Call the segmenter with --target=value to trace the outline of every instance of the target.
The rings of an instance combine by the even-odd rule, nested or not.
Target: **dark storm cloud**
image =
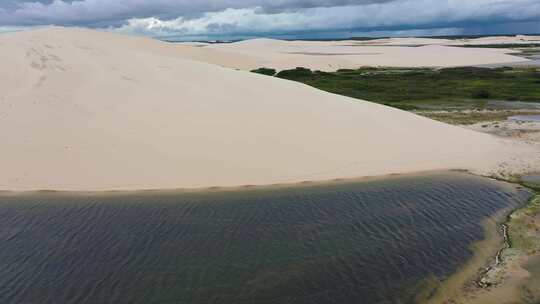
[[[75,1],[61,0],[0,0],[0,31],[18,29],[22,26],[45,25],[71,25],[104,28],[128,33],[155,36],[184,35],[225,35],[239,33],[259,35],[305,31],[333,31],[337,30],[382,31],[394,31],[443,28],[470,29],[479,32],[506,32],[518,29],[540,32],[536,21],[540,20],[540,0],[79,0]]]
[[[195,16],[201,13],[220,11],[230,8],[237,9],[258,7],[261,13],[275,13],[289,10],[319,7],[334,7],[338,6],[388,2],[393,0],[250,0],[159,0],[84,0],[76,1],[54,0],[9,0],[0,2],[0,25],[35,25],[46,24],[69,25],[84,25],[114,23],[131,18],[158,17],[166,19],[171,18]]]

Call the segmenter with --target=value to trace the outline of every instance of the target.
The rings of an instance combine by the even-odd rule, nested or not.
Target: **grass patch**
[[[509,233],[513,247],[523,250],[528,254],[535,254],[540,252],[540,196],[536,195],[526,207],[517,211],[511,216],[511,220],[509,224]]]
[[[325,91],[355,98],[368,100],[405,109],[457,107],[473,108],[484,108],[488,100],[516,100],[534,102],[540,102],[540,70],[533,68],[490,68],[468,67],[437,69],[419,68],[376,68],[344,69],[332,72],[313,71],[309,69],[299,67],[291,70],[285,70],[277,73],[275,77],[301,82]]]

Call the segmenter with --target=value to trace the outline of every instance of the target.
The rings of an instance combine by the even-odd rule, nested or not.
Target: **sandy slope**
[[[183,59],[178,53],[177,46],[151,40],[84,30],[54,28],[0,35],[0,138],[2,145],[0,161],[0,190],[54,189],[59,190],[94,190],[226,186],[340,178],[448,168],[466,168],[480,170],[495,168],[503,161],[531,152],[525,148],[519,149],[487,135],[447,125],[394,109],[330,94],[296,83]]]
[[[453,45],[464,45],[464,41],[418,38],[394,38],[366,41],[285,41],[269,39],[256,39],[226,44],[202,44],[184,43],[178,44],[178,50],[183,56],[197,60],[216,64],[228,67],[249,70],[261,67],[268,67],[280,70],[294,68],[299,66],[326,71],[333,71],[343,68],[358,68],[364,66],[421,67],[446,67],[523,62],[528,60],[509,54],[516,51],[506,49],[460,48]],[[506,39],[501,37],[489,39],[485,38],[470,43],[478,44],[512,42],[521,41],[517,39]],[[418,47],[409,47],[413,45]]]

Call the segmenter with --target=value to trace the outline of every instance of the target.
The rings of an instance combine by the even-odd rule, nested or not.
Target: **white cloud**
[[[436,0],[400,0],[376,4],[304,9],[270,14],[261,12],[259,8],[227,9],[217,12],[208,12],[197,18],[189,18],[181,17],[170,20],[162,20],[156,17],[146,18],[130,18],[124,26],[113,29],[120,32],[157,36],[180,35],[205,35],[247,33],[266,33],[304,31],[358,29],[401,29],[431,27],[450,27],[458,23],[467,24],[497,23],[536,19],[540,18],[540,2],[536,0],[514,0],[510,1],[494,0],[448,0],[444,1]]]
[[[0,0],[0,26],[26,26],[54,24],[59,25],[73,25],[103,28],[121,32],[154,36],[205,35],[264,35],[268,34],[319,31],[396,31],[444,28],[474,28],[476,32],[489,31],[489,27],[499,32],[505,32],[510,28],[523,30],[523,24],[540,19],[540,0],[75,0]]]
[[[91,0],[78,0],[74,1],[60,0],[53,0],[45,2],[44,0],[24,0],[12,1],[0,0],[0,24],[9,25],[46,24],[85,24],[113,22],[130,18],[137,18],[154,16],[169,17],[187,16],[200,13],[220,11],[230,8],[238,9],[254,7],[259,7],[268,12],[277,12],[285,10],[318,7],[324,7],[348,5],[356,5],[393,0],[217,0]]]

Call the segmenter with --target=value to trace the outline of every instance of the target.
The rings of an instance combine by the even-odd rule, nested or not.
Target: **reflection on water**
[[[514,116],[507,118],[510,120],[526,122],[540,122],[540,115],[517,115],[519,116]]]
[[[477,65],[480,67],[488,67],[492,68],[505,67],[540,67],[540,49],[536,48],[525,48],[522,50],[526,53],[517,53],[513,55],[517,56],[522,57],[524,61],[504,63],[489,64],[481,65]]]
[[[530,194],[505,184],[459,173],[438,173],[426,175],[301,187],[247,190],[238,192],[106,194],[93,195],[44,193],[29,195],[0,195],[0,303],[290,303],[408,303],[414,298],[414,287],[424,278],[432,276],[445,277],[472,255],[467,246],[483,236],[481,220],[503,208],[514,207],[524,202]]]
[[[535,173],[537,174],[531,174],[521,177],[522,182],[524,182],[535,187],[539,187],[540,189],[540,173]]]
[[[507,109],[512,110],[540,110],[540,103],[536,102],[513,101],[497,100],[490,100],[492,101],[488,101],[487,106],[489,108],[507,110]]]

